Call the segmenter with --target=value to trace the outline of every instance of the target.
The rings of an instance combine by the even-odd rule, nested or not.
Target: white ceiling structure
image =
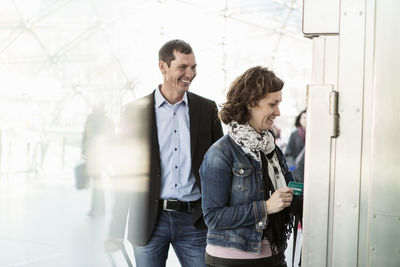
[[[65,146],[79,147],[80,133],[91,105],[101,101],[106,104],[107,113],[117,123],[122,108],[125,103],[150,92],[161,82],[157,59],[159,47],[168,40],[177,38],[185,40],[193,46],[198,65],[198,74],[191,87],[192,91],[222,103],[230,82],[247,68],[257,65],[270,66],[286,83],[280,121],[283,129],[290,127],[294,117],[305,105],[305,85],[309,81],[311,66],[311,41],[303,37],[301,29],[302,13],[302,0],[296,0],[138,0],[1,0],[0,5],[0,106],[1,143],[0,164],[2,174],[13,162],[11,155],[19,144],[29,155],[27,159],[29,170],[43,164],[47,148],[53,144],[63,144],[62,149],[53,149],[54,156],[62,157],[62,164],[73,164],[77,154],[65,155]],[[16,167],[10,169],[24,171],[27,167]]]

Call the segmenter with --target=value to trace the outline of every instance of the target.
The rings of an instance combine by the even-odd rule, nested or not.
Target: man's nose
[[[185,76],[192,78],[195,77],[196,74],[194,70],[190,68],[188,68],[185,73]]]

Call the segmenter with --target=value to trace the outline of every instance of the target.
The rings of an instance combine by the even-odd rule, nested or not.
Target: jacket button
[[[243,168],[242,170],[241,168],[239,171],[239,174],[243,174],[244,172]]]
[[[258,224],[260,227],[263,226],[263,222],[259,222]]]

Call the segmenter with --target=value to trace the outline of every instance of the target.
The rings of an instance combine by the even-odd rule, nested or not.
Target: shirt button
[[[176,130],[174,130],[174,133],[176,133]]]
[[[263,222],[259,222],[258,224],[260,227],[263,226]]]
[[[173,149],[176,151],[177,151],[177,148]]]
[[[242,170],[241,168],[239,171],[239,174],[243,174],[244,172],[243,168]]]
[[[175,169],[179,168],[177,167],[179,166],[175,166]]]

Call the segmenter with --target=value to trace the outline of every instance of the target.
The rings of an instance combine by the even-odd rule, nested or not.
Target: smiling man
[[[196,75],[196,62],[194,54],[190,45],[182,40],[171,40],[163,45],[159,52],[159,68],[163,77],[163,83],[152,93],[144,98],[149,116],[149,122],[142,123],[138,121],[137,102],[144,103],[140,100],[127,105],[122,119],[121,132],[126,136],[130,134],[130,129],[134,132],[144,132],[139,128],[149,128],[150,159],[149,170],[145,170],[149,175],[149,189],[145,197],[140,198],[143,205],[139,205],[135,193],[130,193],[132,198],[126,197],[128,190],[122,190],[115,195],[115,203],[109,241],[121,242],[124,236],[126,219],[129,211],[128,232],[128,239],[133,244],[136,266],[141,267],[152,267],[165,266],[170,244],[171,243],[182,266],[192,266],[201,267],[205,265],[206,228],[203,219],[201,207],[201,186],[199,174],[199,168],[205,153],[212,144],[222,136],[222,127],[217,115],[218,110],[215,102],[202,97],[188,91],[191,83]],[[140,218],[147,218],[139,224]]]
[[[161,93],[169,103],[174,104],[182,100],[196,74],[196,68],[197,66],[194,54],[192,53],[186,54],[185,52],[191,51],[188,46],[186,50],[182,49],[182,51],[175,50],[171,52],[173,56],[172,59],[170,56],[172,47],[167,46],[165,49],[161,49],[159,55],[159,67],[162,74],[164,78],[164,81],[161,87]]]

